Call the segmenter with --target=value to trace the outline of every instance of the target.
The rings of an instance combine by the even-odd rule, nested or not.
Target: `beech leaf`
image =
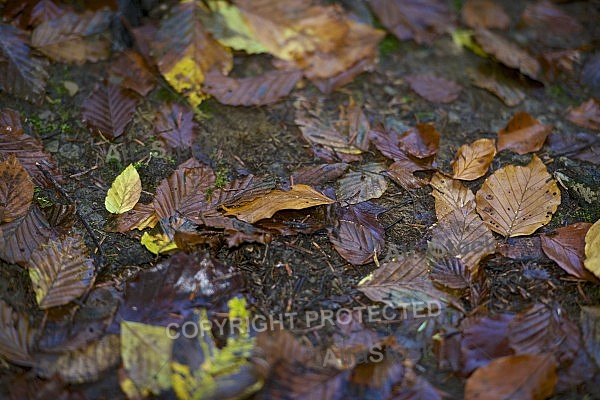
[[[547,137],[552,130],[552,126],[542,124],[535,118],[525,112],[519,112],[512,117],[505,128],[501,129],[498,133],[498,152],[506,149],[511,150],[519,154],[524,154],[537,151],[541,149]]]
[[[0,299],[0,355],[9,361],[22,366],[31,366],[35,364],[33,358],[30,353],[34,345],[35,335],[36,331],[30,327],[27,315],[21,315],[16,313],[10,305]]]
[[[115,214],[121,214],[133,209],[139,200],[142,190],[141,181],[138,173],[134,166],[130,164],[116,177],[107,193],[105,200],[105,206],[108,211]]]
[[[474,201],[475,197],[471,190],[464,186],[461,182],[448,177],[436,171],[431,180],[430,184],[433,190],[432,194],[435,199],[435,208],[436,216],[439,222],[445,216],[454,210],[466,208],[471,210],[475,208]]]
[[[338,186],[336,191],[337,199],[345,202],[349,204],[354,204],[361,203],[368,200],[381,197],[387,188],[387,181],[383,173],[386,169],[385,164],[373,163],[363,165],[358,169],[349,171],[338,180]]]
[[[470,144],[461,145],[452,163],[453,173],[453,178],[464,180],[473,180],[483,176],[487,172],[496,153],[495,142],[490,139],[479,139]]]
[[[600,278],[600,220],[594,223],[589,229],[585,237],[585,259],[584,263],[585,267],[597,277]]]
[[[10,222],[25,214],[29,208],[33,198],[34,190],[34,186],[28,173],[21,165],[15,156],[11,154],[8,159],[0,163],[0,175],[2,178],[0,181],[0,223]]]

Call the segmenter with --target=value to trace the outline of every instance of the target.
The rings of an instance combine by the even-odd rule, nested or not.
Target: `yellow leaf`
[[[226,215],[235,215],[237,218],[247,222],[252,223],[265,218],[269,218],[278,211],[286,209],[302,209],[314,206],[333,203],[335,201],[325,196],[311,187],[303,184],[293,185],[289,191],[273,190],[265,195],[238,207],[223,207],[226,211]]]
[[[600,277],[600,220],[597,220],[591,227],[588,231],[585,238],[585,259],[584,264],[586,268],[591,272],[598,277]]]
[[[108,211],[115,214],[121,214],[130,210],[134,207],[139,200],[142,188],[139,174],[131,163],[120,175],[116,177],[107,193],[105,200],[105,206]]]
[[[474,41],[473,34],[473,30],[457,29],[451,32],[451,34],[454,44],[459,47],[464,47],[470,50],[475,54],[481,57],[487,58],[488,57],[485,51]]]
[[[167,234],[163,233],[159,233],[152,235],[145,231],[141,239],[141,243],[151,252],[158,255],[172,250],[177,249],[176,243],[169,238]]]

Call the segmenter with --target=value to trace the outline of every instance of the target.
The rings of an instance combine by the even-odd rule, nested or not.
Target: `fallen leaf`
[[[90,129],[109,139],[117,138],[123,134],[133,115],[139,100],[135,93],[114,84],[106,83],[97,86],[87,99],[82,103],[82,116]]]
[[[31,11],[31,15],[29,21],[29,25],[35,27],[44,22],[47,21],[58,18],[66,12],[63,8],[57,6],[53,1],[49,0],[42,0],[36,3]]]
[[[483,28],[480,28],[475,31],[475,38],[477,42],[486,53],[495,57],[498,61],[511,68],[517,69],[523,74],[533,79],[537,79],[541,68],[539,62],[526,51],[499,35]]]
[[[436,283],[447,288],[456,290],[467,289],[470,287],[471,279],[471,274],[469,270],[459,258],[455,257],[445,257],[440,259],[430,260],[430,278]]]
[[[149,92],[153,90],[156,85],[156,79],[151,71],[154,70],[138,52],[131,50],[127,50],[120,54],[111,65],[108,71],[110,77],[110,81],[124,88],[132,90],[142,96],[146,96]]]
[[[232,206],[228,207],[223,206],[226,212],[225,215],[233,215],[245,222],[252,223],[264,218],[270,218],[276,211],[287,209],[302,209],[319,205],[328,204],[335,202],[309,186],[301,184],[298,184],[291,187],[289,191],[284,191],[276,189],[259,198],[236,207]]]
[[[475,207],[474,201],[475,197],[472,191],[466,187],[460,182],[444,175],[437,171],[433,176],[430,182],[432,189],[432,195],[435,199],[435,210],[438,221],[451,212],[458,209],[469,209],[473,210]]]
[[[17,111],[9,108],[5,108],[0,110],[0,126],[6,127],[10,127],[12,129],[18,130],[22,130],[23,128],[20,115]]]
[[[584,265],[587,270],[593,273],[596,277],[600,278],[600,221],[596,221],[589,229],[586,234],[585,239],[585,256]]]
[[[144,232],[140,240],[140,243],[145,246],[147,250],[157,255],[169,252],[178,248],[176,244],[171,237],[165,233],[159,232],[154,233]]]
[[[478,369],[467,379],[465,390],[465,400],[471,400],[485,398],[490,400],[511,398],[516,399],[544,400],[552,395],[557,381],[556,362],[552,355],[545,354],[543,355],[525,355],[507,356],[492,360],[489,364]]]
[[[474,180],[479,178],[487,172],[496,153],[495,141],[491,139],[480,139],[468,144],[462,145],[459,149],[454,159],[451,164],[453,169],[453,179]]]
[[[337,182],[336,197],[338,201],[350,204],[354,204],[361,203],[368,200],[381,197],[387,188],[387,181],[383,173],[386,169],[385,164],[375,163],[370,163],[361,165],[360,169],[352,169],[341,177]]]
[[[520,261],[539,261],[546,258],[541,243],[540,236],[519,237],[509,238],[496,244],[496,249],[498,253],[505,257]]]
[[[456,100],[462,91],[462,87],[450,80],[432,75],[410,75],[405,78],[409,84],[412,90],[416,92],[420,96],[433,103],[450,103]]]
[[[294,183],[299,183],[316,186],[332,181],[340,177],[348,169],[349,165],[346,163],[334,163],[332,164],[324,164],[302,168],[295,171],[290,179]]]
[[[67,237],[54,241],[42,246],[32,253],[27,265],[38,305],[42,310],[66,304],[78,297],[88,290],[94,278],[94,268],[92,260],[87,257],[87,248],[80,237],[67,236]]]
[[[336,224],[328,233],[329,240],[339,254],[347,261],[354,265],[362,265],[373,260],[382,251],[384,244],[384,230],[374,214],[367,211],[358,206],[350,206],[343,210]]]
[[[544,125],[526,112],[517,112],[511,119],[506,126],[498,132],[498,152],[507,149],[515,152],[519,154],[524,154],[537,151],[541,149],[547,136],[549,135],[553,128],[551,125]]]
[[[478,27],[493,29],[507,29],[510,24],[510,19],[502,7],[502,6],[491,0],[472,0],[465,4],[462,10],[462,19],[466,25],[472,28],[480,28]]]
[[[34,186],[28,173],[21,165],[13,153],[4,162],[0,162],[0,176],[2,176],[2,180],[0,180],[0,223],[10,222],[24,215],[27,211],[32,203],[34,191]]]
[[[138,202],[134,207],[134,208],[124,213],[111,216],[105,227],[108,232],[118,232],[123,233],[135,229],[142,230],[146,228],[154,228],[158,222],[158,219],[153,204],[144,204]]]
[[[133,209],[139,200],[142,190],[141,181],[138,173],[133,164],[129,164],[114,180],[110,188],[107,193],[105,200],[105,207],[107,211],[116,214],[121,214]]]
[[[583,343],[587,351],[593,358],[597,365],[600,361],[600,341],[597,340],[600,329],[600,307],[596,306],[582,306],[580,314]]]
[[[10,305],[0,299],[0,355],[8,361],[23,366],[32,366],[36,363],[31,353],[34,347],[37,332],[30,325],[27,315],[18,314]]]
[[[406,160],[395,161],[388,169],[388,174],[394,181],[407,190],[415,189],[427,185],[428,181],[415,176],[412,172],[435,169],[425,164],[427,163],[419,163],[407,158]]]
[[[508,335],[509,323],[515,317],[511,314],[493,314],[495,315],[470,317],[464,319],[459,326],[463,336],[460,345],[460,349],[462,361],[462,371],[465,375],[469,375],[475,370],[489,364],[494,359],[501,357],[512,355],[513,352],[509,345]]]
[[[214,190],[209,197],[209,208],[215,209],[221,206],[231,206],[247,202],[252,201],[269,193],[275,188],[276,184],[275,180],[271,179],[260,179],[252,175],[247,175],[246,177],[237,179],[227,183],[224,187]]]
[[[590,162],[596,164],[600,164],[600,136],[592,133],[582,132],[573,133],[571,132],[563,132],[561,133],[554,133],[549,136],[546,143],[548,147],[554,155],[567,157]]]
[[[592,224],[588,223],[576,223],[564,227],[558,228],[554,235],[540,235],[541,246],[545,254],[559,265],[566,272],[580,279],[587,280],[598,284],[600,281],[584,267],[583,260],[585,256],[585,236]]]
[[[566,118],[573,123],[581,127],[597,130],[600,130],[600,101],[595,98],[591,98],[577,107],[569,110],[569,113]]]
[[[492,75],[477,71],[470,74],[471,80],[473,85],[486,90],[496,96],[505,103],[508,107],[514,107],[522,103],[526,96],[524,92],[512,81],[502,74],[496,74]]]
[[[496,171],[492,176],[488,177],[476,195],[477,210],[488,227],[494,231],[507,237],[529,235],[550,221],[561,200],[560,191],[542,161],[535,154],[531,162],[525,167],[510,165]]]
[[[200,129],[194,118],[194,112],[190,107],[175,103],[167,103],[161,105],[158,112],[156,113],[153,125],[153,131],[169,146],[173,148],[187,148],[191,147],[194,140],[199,133]]]
[[[424,123],[418,123],[415,128],[411,128],[399,135],[398,139],[400,147],[404,152],[420,159],[430,157],[436,154],[439,148],[440,138],[440,133],[432,124]]]
[[[579,21],[575,18],[566,13],[556,5],[548,1],[541,0],[528,4],[525,8],[521,17],[524,24],[544,32],[549,35],[565,36],[570,35],[576,36],[583,31],[583,27]]]

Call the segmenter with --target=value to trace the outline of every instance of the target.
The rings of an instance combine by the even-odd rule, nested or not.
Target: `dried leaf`
[[[574,133],[570,132],[565,132],[561,133],[554,133],[549,136],[547,141],[547,145],[554,155],[560,155],[593,163],[600,164],[600,136],[591,133],[581,132]]]
[[[94,131],[109,139],[117,138],[123,134],[133,115],[138,102],[137,96],[132,92],[114,84],[109,83],[97,86],[89,97],[82,103],[82,115],[88,126]]]
[[[202,90],[201,86],[205,78],[205,74],[212,68],[217,68],[222,74],[226,74],[232,69],[232,56],[230,52],[215,40],[206,32],[198,15],[202,13],[201,7],[204,7],[198,2],[182,2],[171,9],[171,13],[167,18],[163,19],[154,41],[152,42],[155,58],[160,72],[176,91],[186,96],[193,107],[198,106],[207,96]]]
[[[27,315],[21,315],[16,313],[10,305],[0,299],[0,356],[13,363],[23,366],[31,366],[35,363],[31,353],[34,347],[36,331],[30,326]]]
[[[496,244],[496,249],[498,253],[505,257],[520,261],[539,261],[546,258],[544,253],[542,250],[540,236],[530,236],[528,237],[518,237],[510,238]]]
[[[438,221],[442,220],[444,216],[455,210],[460,209],[474,210],[475,206],[474,202],[475,197],[471,190],[464,186],[461,182],[448,177],[436,171],[430,182],[432,189],[432,194],[435,199],[435,210]]]
[[[420,96],[433,103],[450,103],[456,100],[462,91],[462,87],[454,82],[441,77],[439,77],[432,75],[410,75],[405,78],[409,84],[412,90],[416,92]]]
[[[401,186],[407,190],[415,189],[429,184],[426,180],[416,177],[413,172],[433,169],[430,163],[417,161],[407,158],[408,159],[395,161],[388,169],[388,175]]]
[[[77,208],[76,203],[67,205],[59,204],[53,204],[42,209],[50,226],[56,230],[60,235],[68,235],[73,227]]]
[[[298,70],[293,71],[271,71],[259,76],[247,78],[231,78],[214,71],[207,74],[202,87],[203,91],[215,97],[220,103],[230,105],[237,106],[266,105],[277,101],[289,95],[300,79],[303,74]]]
[[[30,207],[33,198],[34,186],[27,172],[21,165],[15,156],[12,153],[5,161],[0,163],[0,175],[2,178],[0,181],[0,223],[10,222],[24,215]]]
[[[381,253],[384,245],[384,230],[374,214],[368,212],[356,206],[351,206],[344,209],[335,227],[329,231],[329,239],[336,250],[344,259],[354,265],[361,265],[371,261],[376,255]]]
[[[452,162],[453,174],[453,179],[470,180],[474,180],[483,176],[487,172],[496,153],[496,149],[494,140],[488,139],[480,139],[468,144],[461,146]]]
[[[387,188],[387,181],[382,172],[386,170],[385,164],[374,163],[363,164],[360,169],[349,171],[338,180],[336,194],[337,200],[349,204],[354,204],[361,203],[368,200],[381,197]]]
[[[550,221],[560,202],[560,191],[542,161],[535,154],[531,162],[525,167],[510,165],[496,171],[492,176],[488,177],[476,195],[477,210],[490,229],[507,237],[529,235]]]
[[[467,289],[470,287],[471,277],[471,273],[461,259],[456,257],[445,257],[438,259],[430,260],[430,278],[436,283],[450,289],[457,289],[455,290]]]
[[[595,98],[590,98],[589,100],[581,104],[577,107],[573,109],[570,109],[567,119],[577,125],[582,127],[596,130],[600,130],[600,101]]]
[[[107,211],[116,214],[121,214],[133,209],[139,200],[142,188],[139,175],[133,164],[129,164],[114,180],[110,188],[107,193],[105,200],[105,207]]]
[[[502,6],[491,0],[472,0],[465,4],[462,10],[462,18],[465,24],[471,28],[505,29],[509,27],[510,23],[510,19],[502,7]]]
[[[194,120],[194,115],[193,110],[186,106],[176,103],[162,104],[156,115],[153,126],[154,132],[160,136],[167,145],[174,148],[178,147],[183,148],[187,148],[191,147],[194,139],[199,132],[198,124]]]
[[[153,90],[156,85],[156,79],[151,71],[155,70],[150,67],[141,54],[132,50],[127,50],[119,55],[119,56],[111,65],[108,71],[110,76],[110,81],[124,88],[132,90],[142,96],[146,96],[149,92]]]
[[[217,189],[210,194],[210,208],[214,209],[220,206],[230,206],[246,202],[252,201],[267,194],[275,188],[276,184],[275,180],[269,179],[262,180],[257,178],[253,175],[247,175],[246,177],[234,180],[228,183],[222,188]]]
[[[600,282],[595,276],[585,269],[583,261],[585,254],[585,236],[592,224],[588,223],[576,223],[565,227],[557,228],[555,235],[540,235],[541,246],[545,254],[559,265],[566,272],[578,278],[590,281],[596,283]]]
[[[19,112],[9,108],[0,109],[0,126],[5,127],[11,127],[11,129],[19,130],[23,129]]]
[[[542,124],[536,119],[526,112],[519,112],[512,117],[505,128],[501,129],[498,133],[498,151],[508,149],[520,154],[524,154],[537,151],[541,149],[547,136],[549,135],[553,128],[551,125],[546,125]]]
[[[593,273],[596,277],[600,278],[600,220],[594,223],[589,229],[585,237],[585,258],[584,265],[587,270]]]
[[[544,355],[522,355],[501,357],[492,361],[487,365],[478,369],[467,380],[465,390],[465,400],[486,398],[491,400],[512,398],[521,399],[543,400],[554,394],[554,388],[557,382],[556,363],[552,355]]]
[[[486,53],[492,55],[498,60],[505,65],[512,68],[517,69],[523,74],[533,79],[537,79],[539,75],[541,67],[537,60],[527,52],[511,42],[505,39],[501,36],[486,29],[480,28],[475,31],[475,38],[477,42]]]
[[[334,180],[340,177],[347,170],[349,165],[346,163],[335,163],[331,164],[324,164],[302,168],[295,171],[290,179],[291,182],[305,184],[313,186],[317,186]]]
[[[490,74],[484,73],[478,71],[471,74],[472,84],[480,88],[484,89],[498,97],[501,100],[509,107],[514,107],[522,103],[525,98],[525,93],[514,83],[505,76],[500,74],[494,74],[494,76],[490,76]]]
[[[309,186],[301,184],[298,184],[291,187],[289,191],[273,190],[264,196],[236,207],[223,207],[226,211],[225,215],[234,215],[238,218],[249,223],[253,223],[264,218],[270,218],[276,211],[287,209],[302,209],[314,206],[333,203],[334,201]]]
[[[118,232],[123,233],[127,231],[135,229],[142,230],[146,228],[153,228],[159,222],[155,212],[154,205],[150,204],[137,203],[133,209],[121,214],[112,216],[106,224],[105,229],[109,232]]]
[[[87,248],[80,237],[67,237],[54,241],[52,241],[33,252],[28,263],[30,276],[36,296],[37,302],[41,310],[66,304],[83,294],[90,286],[94,277],[94,268],[92,260],[87,257]]]
[[[46,70],[48,63],[45,59],[35,56],[32,52],[29,46],[27,33],[7,24],[0,23],[0,62],[0,86],[9,93],[24,99],[34,101],[39,101],[41,95],[45,90],[48,73]]]
[[[29,20],[29,25],[33,26],[37,26],[45,21],[59,18],[60,16],[64,14],[65,10],[57,6],[53,1],[49,0],[41,0],[32,8],[31,12],[31,16]]]
[[[529,26],[538,29],[548,35],[571,35],[576,36],[583,31],[584,28],[578,20],[564,12],[561,8],[548,1],[541,0],[528,4],[522,15],[522,21]]]
[[[95,62],[109,57],[112,43],[105,33],[110,27],[113,13],[109,11],[101,11],[93,12],[88,10],[82,14],[66,13],[55,19],[44,21],[33,30],[31,39],[32,47],[34,47],[55,61],[82,64],[87,61]]]
[[[436,154],[438,150],[440,141],[440,134],[432,124],[418,123],[416,129],[412,128],[402,133],[399,137],[399,144],[404,152],[420,159],[430,157]]]

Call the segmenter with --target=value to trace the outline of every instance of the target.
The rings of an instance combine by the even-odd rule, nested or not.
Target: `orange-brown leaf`
[[[510,23],[510,19],[504,10],[501,5],[491,0],[471,0],[465,4],[462,11],[462,18],[466,25],[472,28],[478,28],[480,27],[492,29],[507,29]]]
[[[552,130],[552,126],[543,124],[526,112],[519,112],[513,116],[505,128],[501,129],[498,133],[498,151],[508,149],[520,154],[524,154],[540,150],[543,145],[546,138]]]
[[[29,208],[33,198],[34,186],[28,173],[21,165],[13,153],[5,161],[0,163],[0,223],[10,222],[25,214]]]
[[[466,187],[459,181],[455,180],[437,172],[431,179],[430,184],[433,190],[432,193],[435,199],[435,206],[436,216],[439,222],[444,216],[457,209],[461,209],[465,208],[473,210],[475,207],[474,201],[475,197],[472,191]]]
[[[600,102],[597,98],[592,98],[573,109],[571,109],[567,117],[570,121],[577,125],[582,127],[596,130],[600,130]]]
[[[454,179],[469,180],[473,180],[485,175],[496,153],[496,149],[494,141],[490,139],[480,139],[470,144],[466,144],[460,147],[452,163]]]

